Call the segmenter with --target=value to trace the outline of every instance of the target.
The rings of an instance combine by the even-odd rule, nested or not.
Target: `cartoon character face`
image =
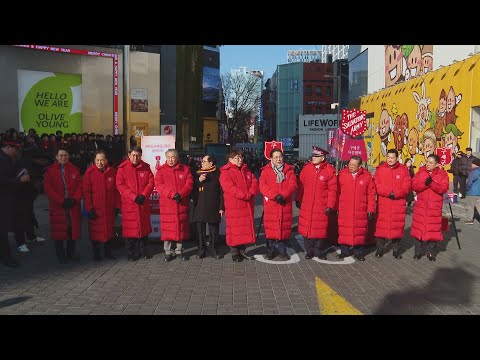
[[[433,69],[433,56],[430,54],[432,53],[426,53],[422,55],[422,63],[423,61],[422,68],[422,73],[425,74],[426,74]]]
[[[450,113],[453,109],[456,104],[455,97],[455,93],[453,87],[450,87],[447,97],[446,102],[446,109],[447,113]]]
[[[447,108],[447,102],[446,93],[444,89],[442,89],[440,96],[439,102],[439,106],[438,111],[439,115],[443,116]]]
[[[424,132],[423,137],[423,141],[421,145],[421,149],[426,160],[429,155],[434,154],[435,154],[436,144],[436,136],[433,129],[429,128]]]
[[[426,122],[427,118],[427,106],[424,104],[419,104],[418,109],[418,117],[419,121],[421,121]]]
[[[392,85],[396,83],[400,79],[403,74],[403,54],[400,45],[385,45],[385,86],[387,87]]]
[[[408,130],[408,117],[406,113],[403,113],[401,116],[397,116],[395,120],[394,131],[394,136],[395,148],[400,151],[406,142],[406,134]]]
[[[417,129],[412,127],[408,135],[408,150],[409,154],[413,157],[418,151],[419,141],[419,133]]]
[[[380,115],[379,125],[379,129],[378,132],[381,137],[383,137],[387,135],[391,132],[390,125],[390,117],[387,110],[383,109]]]
[[[448,132],[450,133],[445,134],[444,141],[444,147],[452,149],[452,154],[457,152],[458,150],[458,139],[452,132]]]
[[[419,74],[423,64],[423,61],[421,57],[421,50],[419,45],[414,45],[414,47],[412,51],[406,60],[407,66],[410,70],[410,77],[415,77]]]

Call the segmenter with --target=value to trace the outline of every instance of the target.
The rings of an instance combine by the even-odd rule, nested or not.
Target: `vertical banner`
[[[131,123],[130,134],[135,137],[138,146],[142,146],[142,139],[143,137],[148,135],[148,123]]]
[[[27,131],[31,128],[35,129],[38,134],[46,133],[50,134],[60,130],[64,133],[82,133],[82,78],[81,74],[70,74],[24,70],[17,70],[18,86],[19,112],[19,127],[20,131]]]
[[[175,149],[175,136],[166,136],[144,136],[142,139],[142,160],[149,164],[154,176],[159,167],[166,162],[166,158],[165,154],[168,149]],[[152,232],[148,237],[157,238],[161,236],[160,227],[159,200],[159,196],[155,188],[154,189],[149,199],[151,211],[151,220]]]

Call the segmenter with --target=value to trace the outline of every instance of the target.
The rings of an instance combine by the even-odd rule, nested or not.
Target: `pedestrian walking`
[[[449,185],[448,173],[439,166],[440,158],[434,154],[427,156],[426,165],[421,167],[412,180],[412,188],[416,193],[417,198],[414,207],[413,216],[410,235],[415,239],[415,244],[414,259],[420,259],[425,253],[430,261],[436,261],[436,247],[438,242],[443,240],[442,227],[442,217],[443,195],[448,191]]]
[[[191,172],[190,167],[179,162],[179,152],[173,148],[166,151],[166,163],[159,168],[155,175],[155,187],[159,195],[160,209],[161,240],[164,241],[164,246],[165,254],[164,261],[168,262],[172,260],[176,257],[183,261],[188,260],[188,258],[183,252],[183,241],[190,238],[189,208],[190,196],[193,186],[193,178]],[[175,249],[172,249],[172,244],[176,244]]]
[[[479,213],[480,211],[480,159],[474,159],[471,166],[472,168],[468,177],[467,181],[467,185],[468,205],[466,208],[467,214],[465,224],[473,225],[474,223],[475,207]]]
[[[472,154],[472,149],[473,148],[469,147],[465,149],[465,154],[461,156],[461,160],[459,168],[460,186],[460,196],[463,200],[466,196],[466,184],[468,176],[472,168],[471,167],[472,161],[478,158]]]

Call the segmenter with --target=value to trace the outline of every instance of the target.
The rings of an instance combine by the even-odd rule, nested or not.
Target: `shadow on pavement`
[[[21,296],[17,297],[3,300],[0,301],[0,308],[1,308],[18,304],[19,303],[23,302],[31,298],[31,296]]]
[[[441,268],[436,270],[427,286],[418,287],[411,290],[392,293],[385,297],[382,303],[373,313],[375,315],[424,315],[434,311],[437,306],[448,305],[457,306],[462,305],[466,306],[470,305],[473,283],[476,278],[473,274],[461,268]]]

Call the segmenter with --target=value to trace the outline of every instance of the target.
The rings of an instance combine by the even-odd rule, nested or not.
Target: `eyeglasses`
[[[234,157],[233,158],[233,159],[240,160],[244,159],[243,158],[243,156],[236,156]]]

